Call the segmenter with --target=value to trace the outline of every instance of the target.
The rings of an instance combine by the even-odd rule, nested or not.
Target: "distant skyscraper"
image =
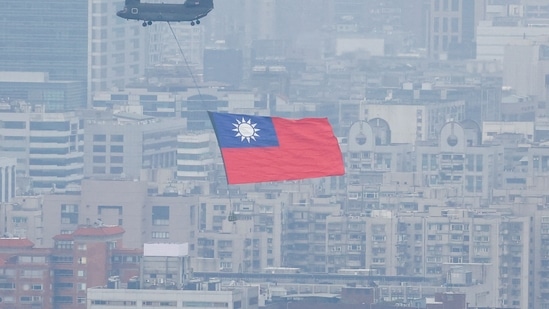
[[[428,27],[428,50],[430,58],[441,59],[470,59],[475,57],[476,27],[479,20],[483,17],[485,9],[485,1],[465,0],[431,0],[429,24]]]
[[[16,1],[0,0],[0,4],[3,8],[0,12],[0,71],[32,71],[47,72],[51,80],[67,80],[86,81],[89,98],[92,91],[104,90],[114,87],[124,87],[127,82],[143,74],[146,63],[145,32],[138,23],[125,22],[114,14],[124,3],[118,0],[65,1],[61,0],[43,1],[26,0]],[[80,104],[85,107],[86,102]]]

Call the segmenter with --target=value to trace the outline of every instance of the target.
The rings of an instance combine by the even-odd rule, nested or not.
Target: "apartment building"
[[[300,198],[293,203],[285,207],[285,214],[283,226],[283,237],[282,250],[283,258],[282,265],[286,267],[292,267],[299,268],[306,272],[326,272],[327,262],[327,249],[326,245],[327,241],[328,216],[341,213],[341,205],[333,199],[328,198],[306,199]],[[359,232],[360,226],[357,226],[352,229]],[[327,248],[331,253],[333,248]],[[337,259],[333,256],[334,262],[335,264]],[[336,247],[333,252],[338,252]],[[355,260],[353,263],[361,262]]]
[[[23,238],[0,238],[0,254],[2,258],[0,287],[2,303],[2,308],[86,308],[86,291],[87,287],[100,286],[105,284],[110,272],[111,249],[121,245],[121,236],[125,231],[117,226],[106,226],[97,224],[93,226],[80,227],[71,234],[62,234],[55,236],[55,245],[51,248],[35,248],[33,243],[29,239]]]
[[[197,236],[197,257],[206,258],[215,258],[219,260],[219,270],[227,272],[247,271],[252,272],[260,272],[267,267],[282,266],[282,244],[284,240],[282,220],[284,206],[289,200],[288,196],[277,188],[247,194],[243,196],[221,197],[200,197],[199,223],[199,229]]]
[[[51,249],[36,249],[30,240],[22,238],[0,238],[0,256],[2,256],[2,262],[0,266],[0,272],[3,276],[0,280],[0,290],[2,301],[2,307],[7,309],[26,308],[30,309],[37,307],[47,309],[51,309],[55,308],[52,302],[54,292],[54,288],[51,283],[52,276],[49,261],[51,253]]]
[[[343,269],[366,269],[366,253],[367,249],[366,244],[366,223],[364,219],[356,216],[335,216],[331,215],[326,217],[326,224],[325,249],[319,251],[318,254],[325,252],[325,272],[331,273],[335,273]]]
[[[442,127],[439,138],[435,143],[430,145],[420,144],[416,146],[416,169],[419,175],[422,186],[432,186],[443,185],[457,188],[461,191],[463,196],[476,197],[485,203],[491,200],[491,189],[501,186],[500,176],[503,171],[503,147],[499,145],[481,145],[480,140],[480,132],[477,126],[471,126],[454,122],[449,122]]]
[[[53,278],[52,283],[54,287],[53,304],[56,308],[86,308],[87,287],[101,286],[105,284],[110,274],[110,262],[113,249],[122,245],[122,236],[125,231],[119,226],[107,226],[98,220],[91,226],[84,226],[80,227],[70,234],[59,234],[54,237],[54,245],[51,258]]]
[[[3,214],[4,219],[2,223],[0,223],[0,228],[6,236],[20,238],[25,238],[31,240],[36,247],[43,247],[43,231],[44,229],[42,217],[42,204],[43,196],[18,196],[11,200],[11,202],[1,204],[0,209]]]

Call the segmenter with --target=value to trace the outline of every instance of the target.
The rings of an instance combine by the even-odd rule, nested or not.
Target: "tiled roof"
[[[86,227],[80,227],[75,231],[72,234],[72,236],[110,236],[120,234],[122,234],[126,231],[120,226],[90,226]]]
[[[24,238],[0,238],[0,248],[30,248],[34,247],[34,243],[28,239]]]
[[[73,240],[73,238],[72,234],[59,234],[55,236],[52,238],[55,240]]]

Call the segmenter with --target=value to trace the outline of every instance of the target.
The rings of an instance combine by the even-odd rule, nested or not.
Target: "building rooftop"
[[[34,243],[28,239],[24,238],[0,238],[0,248],[30,248],[34,247]]]

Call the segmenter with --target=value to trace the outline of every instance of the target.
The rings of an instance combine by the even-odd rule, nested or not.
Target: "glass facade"
[[[13,1],[9,0],[0,0],[1,7],[0,14],[0,71],[25,71],[48,72],[51,80],[65,80],[86,81],[87,77],[88,31],[88,1],[80,0],[71,1],[59,0],[42,1],[28,0]]]

